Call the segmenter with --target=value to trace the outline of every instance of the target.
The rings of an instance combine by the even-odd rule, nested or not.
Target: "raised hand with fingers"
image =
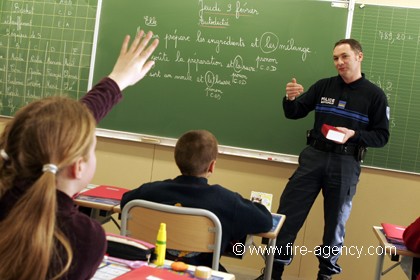
[[[153,35],[153,33],[149,31],[145,36],[145,31],[140,30],[137,34],[130,47],[129,45],[130,37],[128,34],[124,39],[119,56],[109,77],[117,83],[121,91],[127,87],[135,84],[143,78],[155,64],[153,60],[148,60],[158,45],[159,43],[158,39],[153,40],[151,44],[148,45]]]

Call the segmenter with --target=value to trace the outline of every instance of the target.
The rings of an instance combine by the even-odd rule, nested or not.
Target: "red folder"
[[[80,193],[80,195],[87,196],[102,198],[118,200],[121,200],[124,193],[125,193],[130,190],[129,189],[113,186],[101,185],[99,186],[91,189],[84,192]]]
[[[405,226],[401,226],[393,224],[385,223],[381,223],[382,226],[385,234],[388,239],[395,240],[403,240],[403,233],[406,228]]]
[[[190,274],[179,274],[176,272],[170,271],[166,269],[147,266],[143,266],[139,268],[138,268],[116,278],[115,279],[119,280],[146,279],[150,279],[173,280],[178,280],[193,279],[188,275]]]

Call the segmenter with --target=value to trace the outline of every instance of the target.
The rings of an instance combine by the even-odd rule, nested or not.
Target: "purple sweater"
[[[403,234],[403,239],[407,248],[412,251],[416,253],[420,253],[420,215],[416,220],[407,227]]]

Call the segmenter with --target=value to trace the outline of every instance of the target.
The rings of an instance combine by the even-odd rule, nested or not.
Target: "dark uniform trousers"
[[[316,198],[321,190],[324,200],[324,233],[321,247],[309,248],[319,260],[319,274],[330,275],[341,273],[341,269],[337,262],[343,245],[345,233],[345,224],[349,217],[352,206],[352,199],[355,193],[361,169],[360,164],[354,155],[346,155],[323,151],[307,146],[301,153],[299,157],[299,166],[288,182],[280,199],[280,204],[277,212],[286,215],[286,220],[277,238],[276,257],[276,266],[290,264],[294,253],[291,249],[298,233],[306,219],[309,212]]]

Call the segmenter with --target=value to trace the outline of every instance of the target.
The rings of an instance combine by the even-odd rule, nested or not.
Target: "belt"
[[[356,145],[343,144],[338,144],[315,139],[314,138],[310,138],[309,140],[308,138],[308,144],[314,148],[322,151],[345,155],[357,155],[358,151],[358,149]]]

